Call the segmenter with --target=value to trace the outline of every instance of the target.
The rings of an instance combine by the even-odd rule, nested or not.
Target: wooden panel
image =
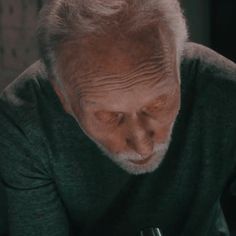
[[[38,53],[35,33],[36,29],[38,9],[42,1],[22,0],[0,0],[0,91],[9,83],[15,78],[15,76],[21,72],[38,58]]]

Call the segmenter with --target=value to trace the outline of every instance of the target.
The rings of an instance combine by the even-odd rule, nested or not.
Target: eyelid
[[[164,96],[163,96],[159,98],[154,102],[150,105],[142,109],[147,113],[151,112],[149,111],[153,112],[151,111],[157,111],[158,109],[158,111],[162,109],[166,103],[167,102],[167,98]]]
[[[101,111],[97,111],[96,113],[95,111],[95,116],[101,121],[105,123],[109,123],[120,122],[124,116],[124,114],[120,112],[115,112]]]

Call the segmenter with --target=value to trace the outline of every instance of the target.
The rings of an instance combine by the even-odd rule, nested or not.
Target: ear
[[[70,113],[71,109],[71,107],[66,98],[65,97],[64,92],[63,94],[62,90],[58,84],[59,83],[54,80],[50,80],[51,86],[52,84],[53,89],[58,97],[60,101],[62,106],[67,113]]]

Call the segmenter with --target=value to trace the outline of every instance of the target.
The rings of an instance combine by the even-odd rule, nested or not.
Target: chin
[[[121,168],[130,174],[137,175],[145,174],[154,172],[160,165],[165,157],[165,155],[168,149],[171,139],[168,139],[168,141],[164,143],[159,144],[155,144],[154,149],[152,156],[144,160],[141,159],[139,154],[133,152],[129,152],[118,154],[114,154],[108,151],[104,146],[99,143],[96,142],[97,146],[102,150],[104,154],[108,157]]]

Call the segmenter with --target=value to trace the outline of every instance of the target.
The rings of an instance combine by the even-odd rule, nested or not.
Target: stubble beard
[[[121,168],[130,174],[137,175],[149,173],[154,172],[160,165],[165,157],[166,152],[167,153],[171,138],[167,140],[167,142],[159,144],[154,144],[153,154],[149,161],[146,162],[148,163],[142,164],[136,164],[131,161],[141,161],[142,157],[138,154],[134,152],[129,152],[118,154],[114,154],[108,151],[104,146],[97,142],[95,143],[98,147],[104,154],[106,156],[109,158]]]
[[[109,158],[121,168],[130,174],[137,175],[145,174],[154,172],[157,168],[158,169],[162,162],[164,160],[170,144],[171,143],[172,135],[174,124],[176,122],[173,122],[170,129],[168,136],[168,137],[164,143],[158,143],[154,144],[153,153],[152,157],[150,159],[147,163],[143,164],[136,164],[131,161],[138,161],[142,160],[142,157],[137,153],[131,151],[118,154],[111,153],[111,152],[107,150],[107,148],[100,143],[94,140],[93,140],[98,147],[104,154],[106,156]]]
[[[145,174],[154,172],[160,165],[165,158],[165,156],[168,150],[169,146],[171,142],[172,134],[175,121],[172,123],[170,129],[167,140],[163,143],[158,143],[154,144],[153,153],[152,157],[150,159],[147,163],[143,164],[142,165],[133,163],[132,161],[138,161],[142,160],[142,157],[137,153],[131,151],[118,154],[111,153],[107,148],[89,135],[83,128],[74,114],[71,116],[73,116],[83,131],[97,146],[103,153],[105,156],[109,158],[116,164],[121,168],[130,174],[137,175]]]

